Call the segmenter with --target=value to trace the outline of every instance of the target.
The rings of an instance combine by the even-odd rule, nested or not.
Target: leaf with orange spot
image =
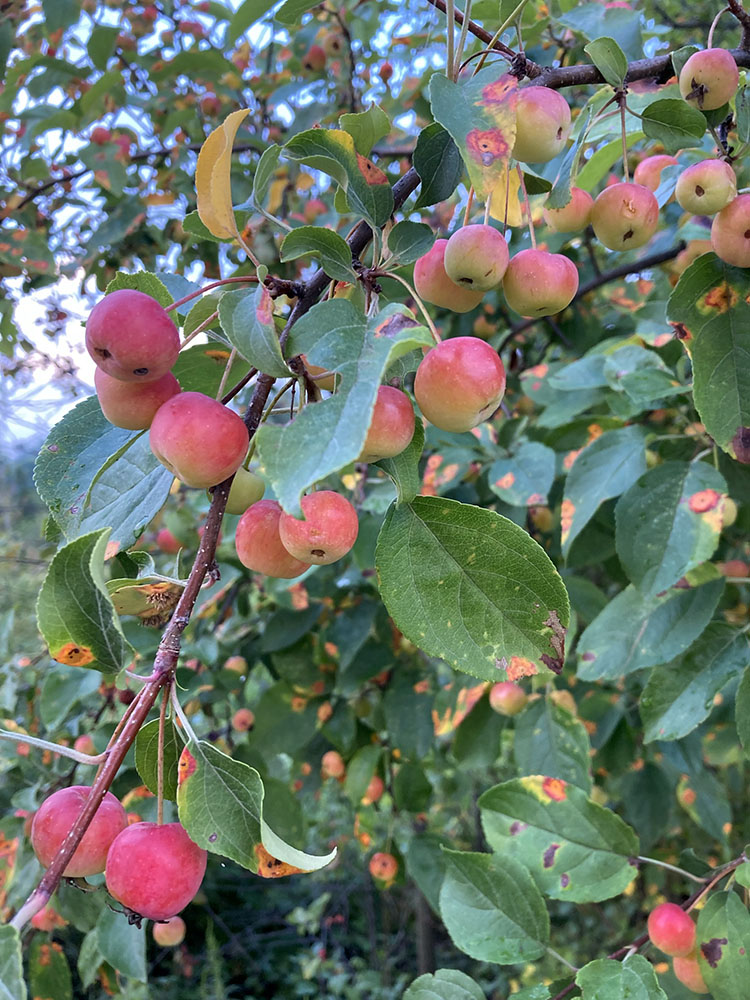
[[[272,879],[282,877],[293,874],[305,873],[304,870],[289,864],[271,856],[262,844],[256,845],[255,851],[257,858],[257,873],[260,877]]]
[[[125,638],[104,581],[103,571],[104,559],[109,536],[109,528],[80,537],[59,550],[52,561],[39,594],[37,605],[38,625],[54,659],[73,666],[92,667],[106,673],[116,673],[132,659],[134,651]]]
[[[72,1000],[73,995],[71,971],[61,947],[57,942],[49,942],[47,935],[36,934],[32,939],[28,957],[29,985],[32,997],[47,1000]],[[17,994],[6,994],[10,996],[23,996],[22,992]],[[2,973],[2,963],[0,954],[0,973]],[[5,986],[5,980],[1,979],[0,985]]]
[[[200,150],[196,170],[197,211],[202,222],[213,235],[221,239],[231,240],[239,235],[232,205],[231,186],[232,152],[235,138],[240,126],[249,113],[249,109],[240,109],[229,114],[222,124],[207,137]]]
[[[496,460],[491,466],[488,472],[488,479],[491,490],[505,502],[513,506],[541,505],[546,504],[548,494],[555,476],[555,454],[552,449],[538,442],[524,441],[513,453],[510,457]]]

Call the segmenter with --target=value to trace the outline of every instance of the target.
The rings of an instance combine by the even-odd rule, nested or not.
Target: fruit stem
[[[468,225],[474,199],[475,190],[473,185],[471,185],[469,191],[462,225],[464,226]]]
[[[466,42],[468,31],[471,10],[472,0],[465,0],[464,17],[459,38],[458,47],[456,51],[454,64],[452,64],[452,79],[457,82],[462,57]]]
[[[414,288],[402,277],[394,273],[389,273],[388,277],[397,281],[403,285],[409,292],[411,296],[417,304],[436,343],[439,344],[441,339],[427,310],[424,304]]]
[[[713,37],[715,29],[720,18],[724,13],[730,11],[730,7],[726,6],[718,12],[712,22],[708,33],[706,46],[707,50],[713,47]]]
[[[517,164],[516,168],[524,200],[525,207],[527,215],[529,233],[531,242],[532,248],[536,250],[537,244],[533,224],[530,205],[521,167]]]
[[[175,685],[172,685],[170,695],[171,702],[174,712],[190,742],[197,745],[199,741],[186,716],[180,704]]]
[[[546,950],[549,955],[556,959],[572,971],[577,973],[579,969],[567,960],[552,948],[547,946]]]
[[[200,296],[216,287],[220,287],[227,284],[242,282],[249,282],[253,283],[258,281],[257,275],[246,275],[244,276],[237,276],[221,279],[211,283],[189,294],[165,307],[165,311],[168,312],[181,306],[195,298]]]
[[[267,406],[262,418],[261,423],[265,423],[267,419],[280,399],[291,387],[297,383],[297,379],[296,376],[287,381],[275,395]]]
[[[224,392],[231,368],[237,356],[237,350],[232,348],[223,373],[220,382],[215,399],[220,402]]]
[[[14,733],[0,728],[0,740],[8,740],[31,745],[71,759],[78,763],[91,765],[103,763],[107,758],[108,754],[107,750],[97,755],[90,755],[77,750],[37,738],[24,733]]]
[[[453,71],[455,56],[455,9],[454,0],[446,0],[446,75],[451,81],[453,78]]]
[[[487,44],[487,47],[481,55],[479,62],[475,68],[473,75],[476,75],[480,71],[490,52],[493,51],[495,44],[499,40],[501,36],[514,22],[521,14],[528,0],[522,0],[514,9],[501,25]]]
[[[630,177],[627,159],[627,145],[626,122],[625,116],[626,110],[625,90],[618,90],[616,96],[620,111],[622,144],[622,153],[624,178],[626,182],[630,182]]]
[[[218,311],[215,311],[209,316],[194,330],[183,340],[180,346],[180,351],[186,346],[199,334],[205,331],[214,321],[218,316]]]
[[[708,879],[693,874],[685,870],[673,865],[654,858],[640,856],[636,859],[640,862],[655,865],[676,873],[686,878],[702,884],[706,883]]]
[[[164,689],[159,720],[157,760],[157,825],[163,825],[163,803],[164,781],[164,744],[166,711],[172,684],[171,679]]]

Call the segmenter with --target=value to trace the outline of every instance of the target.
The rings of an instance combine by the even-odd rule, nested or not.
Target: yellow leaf
[[[272,215],[281,207],[283,196],[289,181],[285,178],[280,178],[271,182],[269,189],[268,200],[268,210]]]
[[[520,183],[515,170],[509,171],[507,162],[505,168],[494,187],[489,193],[491,200],[490,213],[493,218],[512,227],[522,226],[523,220],[520,196]],[[506,199],[507,201],[507,221],[506,218]],[[508,192],[508,178],[510,178],[510,183]]]
[[[248,114],[249,108],[230,113],[225,121],[207,137],[199,153],[196,171],[197,208],[200,219],[213,236],[222,239],[230,239],[238,235],[232,205],[231,186],[232,149],[239,126]]]

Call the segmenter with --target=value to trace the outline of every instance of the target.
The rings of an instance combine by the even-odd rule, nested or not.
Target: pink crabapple
[[[723,106],[735,95],[739,81],[739,71],[734,58],[729,51],[721,48],[712,48],[696,52],[687,59],[679,75],[679,89],[683,98],[701,111],[714,110]]]
[[[255,473],[240,466],[237,470],[231,485],[226,507],[226,513],[234,515],[241,515],[252,505],[262,499],[265,489],[265,483],[262,478]]]
[[[706,159],[688,167],[683,171],[678,179],[675,191],[675,198],[682,209],[697,215],[713,215],[725,208],[737,195],[737,187],[736,176],[731,165],[722,160]]]
[[[652,944],[666,954],[673,957],[684,957],[691,953],[695,947],[696,929],[694,922],[688,913],[678,905],[670,902],[666,902],[656,906],[649,914],[647,924],[648,935]]]
[[[707,995],[710,991],[705,982],[698,960],[697,953],[682,957],[678,956],[673,959],[673,971],[676,978],[690,991],[699,995]]]
[[[364,445],[358,460],[362,462],[374,462],[400,454],[410,443],[414,434],[415,418],[413,406],[408,396],[399,389],[382,384],[378,389],[375,405]]]
[[[744,268],[750,266],[750,194],[743,194],[736,197],[714,217],[711,229],[711,245],[713,250],[721,260],[731,265]]]
[[[514,716],[523,710],[528,700],[526,693],[521,686],[513,681],[496,682],[490,690],[489,700],[491,708],[499,714],[507,716]]]
[[[414,269],[414,286],[419,297],[426,302],[459,313],[469,312],[478,305],[485,293],[460,286],[450,279],[445,271],[444,260],[448,239],[437,239],[430,250],[415,262]]]
[[[591,222],[596,237],[606,248],[623,251],[636,248],[646,244],[656,230],[659,218],[659,206],[653,192],[643,185],[627,182],[619,182],[605,188],[596,198],[592,209]]]
[[[247,509],[240,519],[235,532],[235,543],[238,556],[243,565],[252,570],[274,578],[292,579],[309,569],[310,563],[301,561],[290,554],[282,543],[279,532],[279,522],[283,511],[276,500],[260,500]]]
[[[544,218],[546,223],[550,228],[559,233],[565,233],[582,232],[589,223],[593,202],[593,198],[588,192],[576,187],[571,187],[571,200],[564,207],[555,209],[547,207],[544,208]]]
[[[479,291],[486,291],[499,284],[508,266],[509,254],[507,243],[501,232],[490,225],[475,224],[463,226],[452,235],[447,242],[444,255],[444,267],[449,278],[457,285]]]
[[[43,867],[48,867],[78,816],[90,793],[90,788],[86,786],[69,786],[55,792],[45,800],[35,814],[31,828],[31,841],[36,855]],[[108,850],[115,839],[127,826],[126,812],[115,796],[107,792],[63,873],[64,877],[84,877],[104,871]]]
[[[559,92],[545,87],[529,86],[518,91],[517,103],[516,134],[512,155],[516,160],[529,163],[537,163],[546,162],[558,156],[564,149],[570,133],[571,123],[571,112],[566,100]]]
[[[657,190],[661,182],[662,171],[667,167],[678,163],[677,157],[666,154],[656,154],[645,158],[638,163],[633,174],[634,183],[643,185],[653,192]]]
[[[155,943],[163,947],[174,947],[182,943],[184,939],[186,931],[186,926],[184,920],[179,916],[174,916],[163,922],[154,923],[152,929],[152,933]]]
[[[461,432],[470,430],[489,418],[499,406],[505,391],[506,376],[502,361],[490,345],[475,337],[457,337],[443,341],[430,350],[419,364],[414,383],[414,393],[422,413],[429,422],[443,430]]]
[[[142,382],[126,382],[108,375],[103,369],[97,367],[94,376],[95,387],[101,409],[107,420],[115,426],[126,429],[137,430],[149,428],[155,414],[162,404],[181,391],[178,380],[169,372],[154,381]]]
[[[503,280],[503,291],[508,305],[524,317],[538,317],[552,315],[560,312],[568,306],[577,292],[579,281],[577,268],[569,258],[562,254],[555,254],[536,249],[527,249],[518,253],[511,259]]]
[[[356,511],[350,502],[340,494],[330,490],[322,490],[304,496],[300,503],[305,520],[300,520],[283,511],[279,521],[279,534],[283,545],[292,556],[305,562],[320,565],[326,565],[336,561],[348,553],[356,541],[359,525]]]
[[[86,325],[85,343],[88,352],[97,365],[109,376],[127,382],[153,382],[167,374],[176,361],[180,347],[179,333],[170,316],[156,300],[148,295],[133,289],[119,289],[107,295],[96,304],[89,315]]]

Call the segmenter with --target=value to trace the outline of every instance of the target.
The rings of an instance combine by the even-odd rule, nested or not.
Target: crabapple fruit
[[[544,220],[549,227],[559,233],[582,232],[589,223],[593,202],[593,198],[588,192],[576,187],[571,187],[571,199],[566,206],[556,209],[545,207],[544,212]]]
[[[242,675],[246,674],[248,669],[248,664],[246,658],[240,655],[234,655],[227,658],[223,665],[223,669],[232,671]]]
[[[503,280],[503,291],[508,305],[522,316],[538,317],[556,314],[568,306],[578,290],[579,279],[576,265],[565,255],[534,249],[527,249],[518,253],[511,259]]]
[[[525,706],[528,700],[526,693],[520,685],[510,681],[494,683],[490,691],[489,700],[491,708],[500,715],[513,716],[519,713]]]
[[[383,83],[387,84],[393,74],[393,67],[391,63],[387,61],[384,61],[379,68],[378,73]]]
[[[254,713],[249,708],[240,708],[233,715],[231,724],[233,729],[237,732],[246,732],[253,726],[255,719]]]
[[[381,459],[393,457],[401,453],[410,443],[414,434],[415,422],[414,410],[411,401],[404,392],[391,386],[381,385],[378,389],[376,400],[366,439],[359,457],[360,462],[375,462]]]
[[[558,91],[543,87],[531,86],[518,91],[516,136],[512,156],[522,162],[537,163],[546,162],[557,156],[564,148],[569,136],[571,125],[571,115],[570,108],[565,99]]]
[[[57,790],[45,800],[35,814],[31,829],[32,846],[42,866],[48,867],[78,816],[90,793],[90,787],[77,785]],[[83,877],[104,871],[108,850],[115,839],[127,826],[126,812],[115,796],[107,792],[63,873],[64,877]]]
[[[656,230],[659,217],[658,203],[652,191],[643,185],[627,182],[620,182],[605,188],[596,198],[592,207],[591,222],[597,239],[606,247],[613,250],[626,250],[640,247],[648,241]]]
[[[173,947],[181,944],[184,939],[186,931],[186,926],[184,920],[179,916],[173,916],[167,921],[153,924],[152,933],[155,942],[162,947]]]
[[[237,470],[233,479],[226,505],[226,514],[241,515],[252,505],[262,499],[265,489],[265,483],[260,476],[240,466]]]
[[[682,97],[691,104],[703,111],[714,110],[727,103],[735,94],[739,81],[739,73],[737,65],[729,51],[721,48],[711,48],[696,52],[687,59],[679,75],[679,87]]]
[[[32,916],[30,923],[37,930],[49,932],[62,927],[66,926],[68,922],[58,913],[51,903],[47,903],[43,908]]]
[[[92,130],[90,138],[93,143],[97,145],[103,145],[111,141],[112,135],[109,129],[101,126],[97,126]]]
[[[74,749],[82,753],[93,755],[96,753],[94,743],[90,735],[82,735],[77,737],[73,745]]]
[[[290,554],[282,543],[279,532],[279,522],[283,511],[276,500],[260,500],[247,509],[240,519],[235,532],[235,543],[238,556],[243,565],[252,570],[274,578],[290,579],[299,575],[309,568],[310,563],[301,561]]]
[[[714,252],[725,262],[738,267],[750,267],[750,194],[743,194],[736,197],[714,217],[711,229],[711,245]]]
[[[151,822],[141,822],[129,826],[115,838],[107,854],[105,876],[107,889],[114,898],[133,911],[152,920],[165,920],[176,915],[194,898],[201,884],[206,869],[207,852],[193,842],[180,823],[159,824]]]
[[[329,778],[342,779],[346,772],[346,768],[345,763],[340,753],[334,750],[330,750],[325,753],[321,759],[321,775],[324,779]]]
[[[712,215],[720,211],[736,197],[737,191],[736,176],[731,166],[723,160],[706,159],[686,168],[678,179],[675,191],[675,198],[682,209],[697,215]]]
[[[316,376],[315,381],[317,386],[328,391],[334,391],[336,387],[336,372],[331,372],[325,376],[325,373],[329,370],[324,367],[314,365],[307,361],[306,355],[302,354],[301,358],[308,372],[312,376]]]
[[[393,881],[398,873],[398,863],[396,859],[392,854],[384,852],[377,852],[371,858],[369,864],[369,871],[373,878],[379,881],[389,883]]]
[[[483,292],[458,285],[450,279],[445,270],[444,260],[448,239],[437,239],[430,250],[414,263],[414,285],[417,293],[424,301],[458,313],[468,312],[477,306],[483,297]]]
[[[508,266],[509,254],[507,243],[501,232],[488,224],[465,225],[448,239],[444,255],[444,267],[449,278],[457,285],[479,291],[486,291],[499,284]]]
[[[362,800],[362,804],[367,805],[373,804],[381,798],[385,789],[384,781],[380,776],[374,775],[371,779],[368,785]]]
[[[326,565],[336,561],[348,553],[356,541],[359,525],[356,510],[346,498],[334,491],[322,490],[303,497],[300,503],[305,520],[300,520],[283,511],[279,521],[279,534],[283,545],[292,556],[303,561],[319,565]]]
[[[166,401],[156,413],[150,428],[150,447],[156,458],[186,485],[198,488],[206,488],[222,482],[237,470],[245,457],[249,443],[248,430],[238,414],[210,397],[198,392],[183,392]]]
[[[112,377],[127,382],[153,382],[169,372],[177,359],[180,347],[179,333],[170,316],[158,302],[150,296],[134,289],[121,289],[108,294],[93,307],[86,324],[85,344],[88,352],[99,368]]]
[[[155,541],[157,547],[165,554],[177,554],[183,547],[182,543],[178,540],[168,528],[163,528],[157,533]]]
[[[154,381],[144,382],[126,382],[108,375],[103,369],[97,367],[94,376],[95,387],[101,409],[107,420],[115,426],[126,429],[137,430],[149,428],[156,412],[164,402],[181,391],[178,380],[169,372]]]
[[[321,72],[325,67],[327,60],[327,56],[325,51],[320,45],[312,45],[307,52],[303,60],[303,66],[306,70],[314,72]]]
[[[668,166],[678,163],[677,157],[666,154],[656,154],[643,159],[636,167],[633,176],[633,181],[646,187],[654,193],[660,185],[662,171]]]
[[[678,905],[670,902],[666,902],[656,906],[649,914],[647,924],[648,933],[651,943],[667,955],[681,957],[687,956],[695,948],[696,928],[694,922],[688,913]]]
[[[687,989],[696,994],[704,995],[710,992],[702,974],[696,952],[684,957],[678,956],[673,959],[673,971],[675,976]]]
[[[503,363],[493,348],[484,341],[473,337],[458,337],[443,341],[428,352],[419,365],[414,382],[414,393],[422,413],[429,422],[443,430],[461,432],[470,430],[489,418],[499,406],[504,394],[506,378]]]

